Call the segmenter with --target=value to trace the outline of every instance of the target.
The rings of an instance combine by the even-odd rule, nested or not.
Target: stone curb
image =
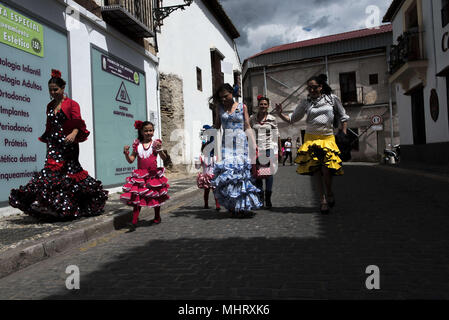
[[[19,270],[41,261],[84,243],[124,227],[132,220],[132,211],[125,205],[113,211],[117,212],[114,216],[105,218],[106,219],[92,224],[88,220],[80,222],[80,227],[69,232],[52,236],[36,244],[25,244],[21,247],[8,250],[0,255],[0,279]],[[197,185],[184,190],[173,193],[166,205],[166,210],[176,206],[175,201],[198,190]],[[152,211],[145,209],[138,218],[144,218],[152,215]]]

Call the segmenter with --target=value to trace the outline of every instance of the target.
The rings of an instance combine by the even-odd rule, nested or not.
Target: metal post
[[[326,54],[325,59],[326,74],[328,81],[329,84],[330,82],[329,76],[328,61],[328,57]]]
[[[394,145],[393,141],[394,137],[393,124],[394,118],[393,120],[392,102],[392,94],[391,85],[389,82],[388,86],[389,90],[389,103],[390,121],[390,129],[391,145],[392,149]]]
[[[266,67],[264,67],[264,95],[266,98],[267,94],[267,86],[266,71]]]
[[[389,103],[390,123],[390,133],[391,143],[391,147],[392,149],[394,145],[393,141],[394,137],[393,124],[394,118],[393,120],[392,99],[392,94],[391,85],[388,81],[389,99]],[[391,52],[390,47],[390,45],[387,45],[386,52],[387,70],[389,70],[390,62],[390,57],[389,53]]]

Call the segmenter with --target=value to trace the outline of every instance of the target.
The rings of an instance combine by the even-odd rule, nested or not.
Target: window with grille
[[[234,89],[237,85],[238,86],[237,97],[241,97],[241,79],[240,72],[238,71],[234,71],[233,76],[234,74]]]
[[[218,50],[214,49],[215,50],[211,50],[211,58],[212,80],[212,84],[213,92],[215,92],[224,82],[224,74],[221,69],[221,63],[224,58],[224,57]]]
[[[353,103],[357,102],[357,98],[356,77],[356,73],[354,72],[351,72],[347,73],[340,73],[339,78],[340,76],[340,81],[341,99],[344,104],[347,103]]]

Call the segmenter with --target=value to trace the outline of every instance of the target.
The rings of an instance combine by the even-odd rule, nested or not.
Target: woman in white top
[[[340,152],[336,143],[333,129],[335,121],[342,125],[342,131],[347,135],[347,121],[349,117],[346,113],[338,97],[333,94],[331,89],[327,83],[327,75],[320,75],[307,80],[309,96],[297,106],[291,117],[282,114],[282,107],[279,103],[275,106],[280,118],[289,123],[293,123],[301,120],[306,114],[306,132],[303,145],[299,149],[295,161],[298,165],[297,169],[297,173],[305,175],[315,175],[317,179],[321,202],[320,211],[323,213],[329,213],[329,207],[335,206],[335,199],[332,190],[332,175],[343,175],[342,161],[339,156]],[[325,193],[323,189],[323,181],[325,186]]]
[[[291,137],[288,137],[287,140],[284,145],[285,149],[285,156],[283,162],[283,166],[285,166],[285,161],[286,163],[287,158],[289,158],[290,164],[291,166],[292,164],[292,142]]]
[[[276,117],[268,113],[269,105],[269,98],[260,95],[257,97],[258,103],[258,112],[254,114],[250,117],[250,126],[255,132],[258,154],[256,165],[256,170],[255,174],[256,180],[255,186],[261,190],[259,194],[263,204],[265,201],[265,207],[269,209],[272,208],[272,204],[271,200],[273,181],[273,176],[277,170],[279,149],[281,147]],[[265,180],[265,192],[263,189],[263,180]]]

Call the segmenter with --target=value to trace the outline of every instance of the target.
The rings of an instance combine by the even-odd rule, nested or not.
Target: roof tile
[[[385,25],[381,25],[378,29],[374,28],[370,29],[364,29],[342,33],[318,38],[301,41],[282,45],[270,48],[265,50],[250,57],[250,59],[261,55],[277,52],[295,49],[312,46],[319,45],[341,41],[359,38],[390,32],[392,31],[392,24],[387,24]]]

